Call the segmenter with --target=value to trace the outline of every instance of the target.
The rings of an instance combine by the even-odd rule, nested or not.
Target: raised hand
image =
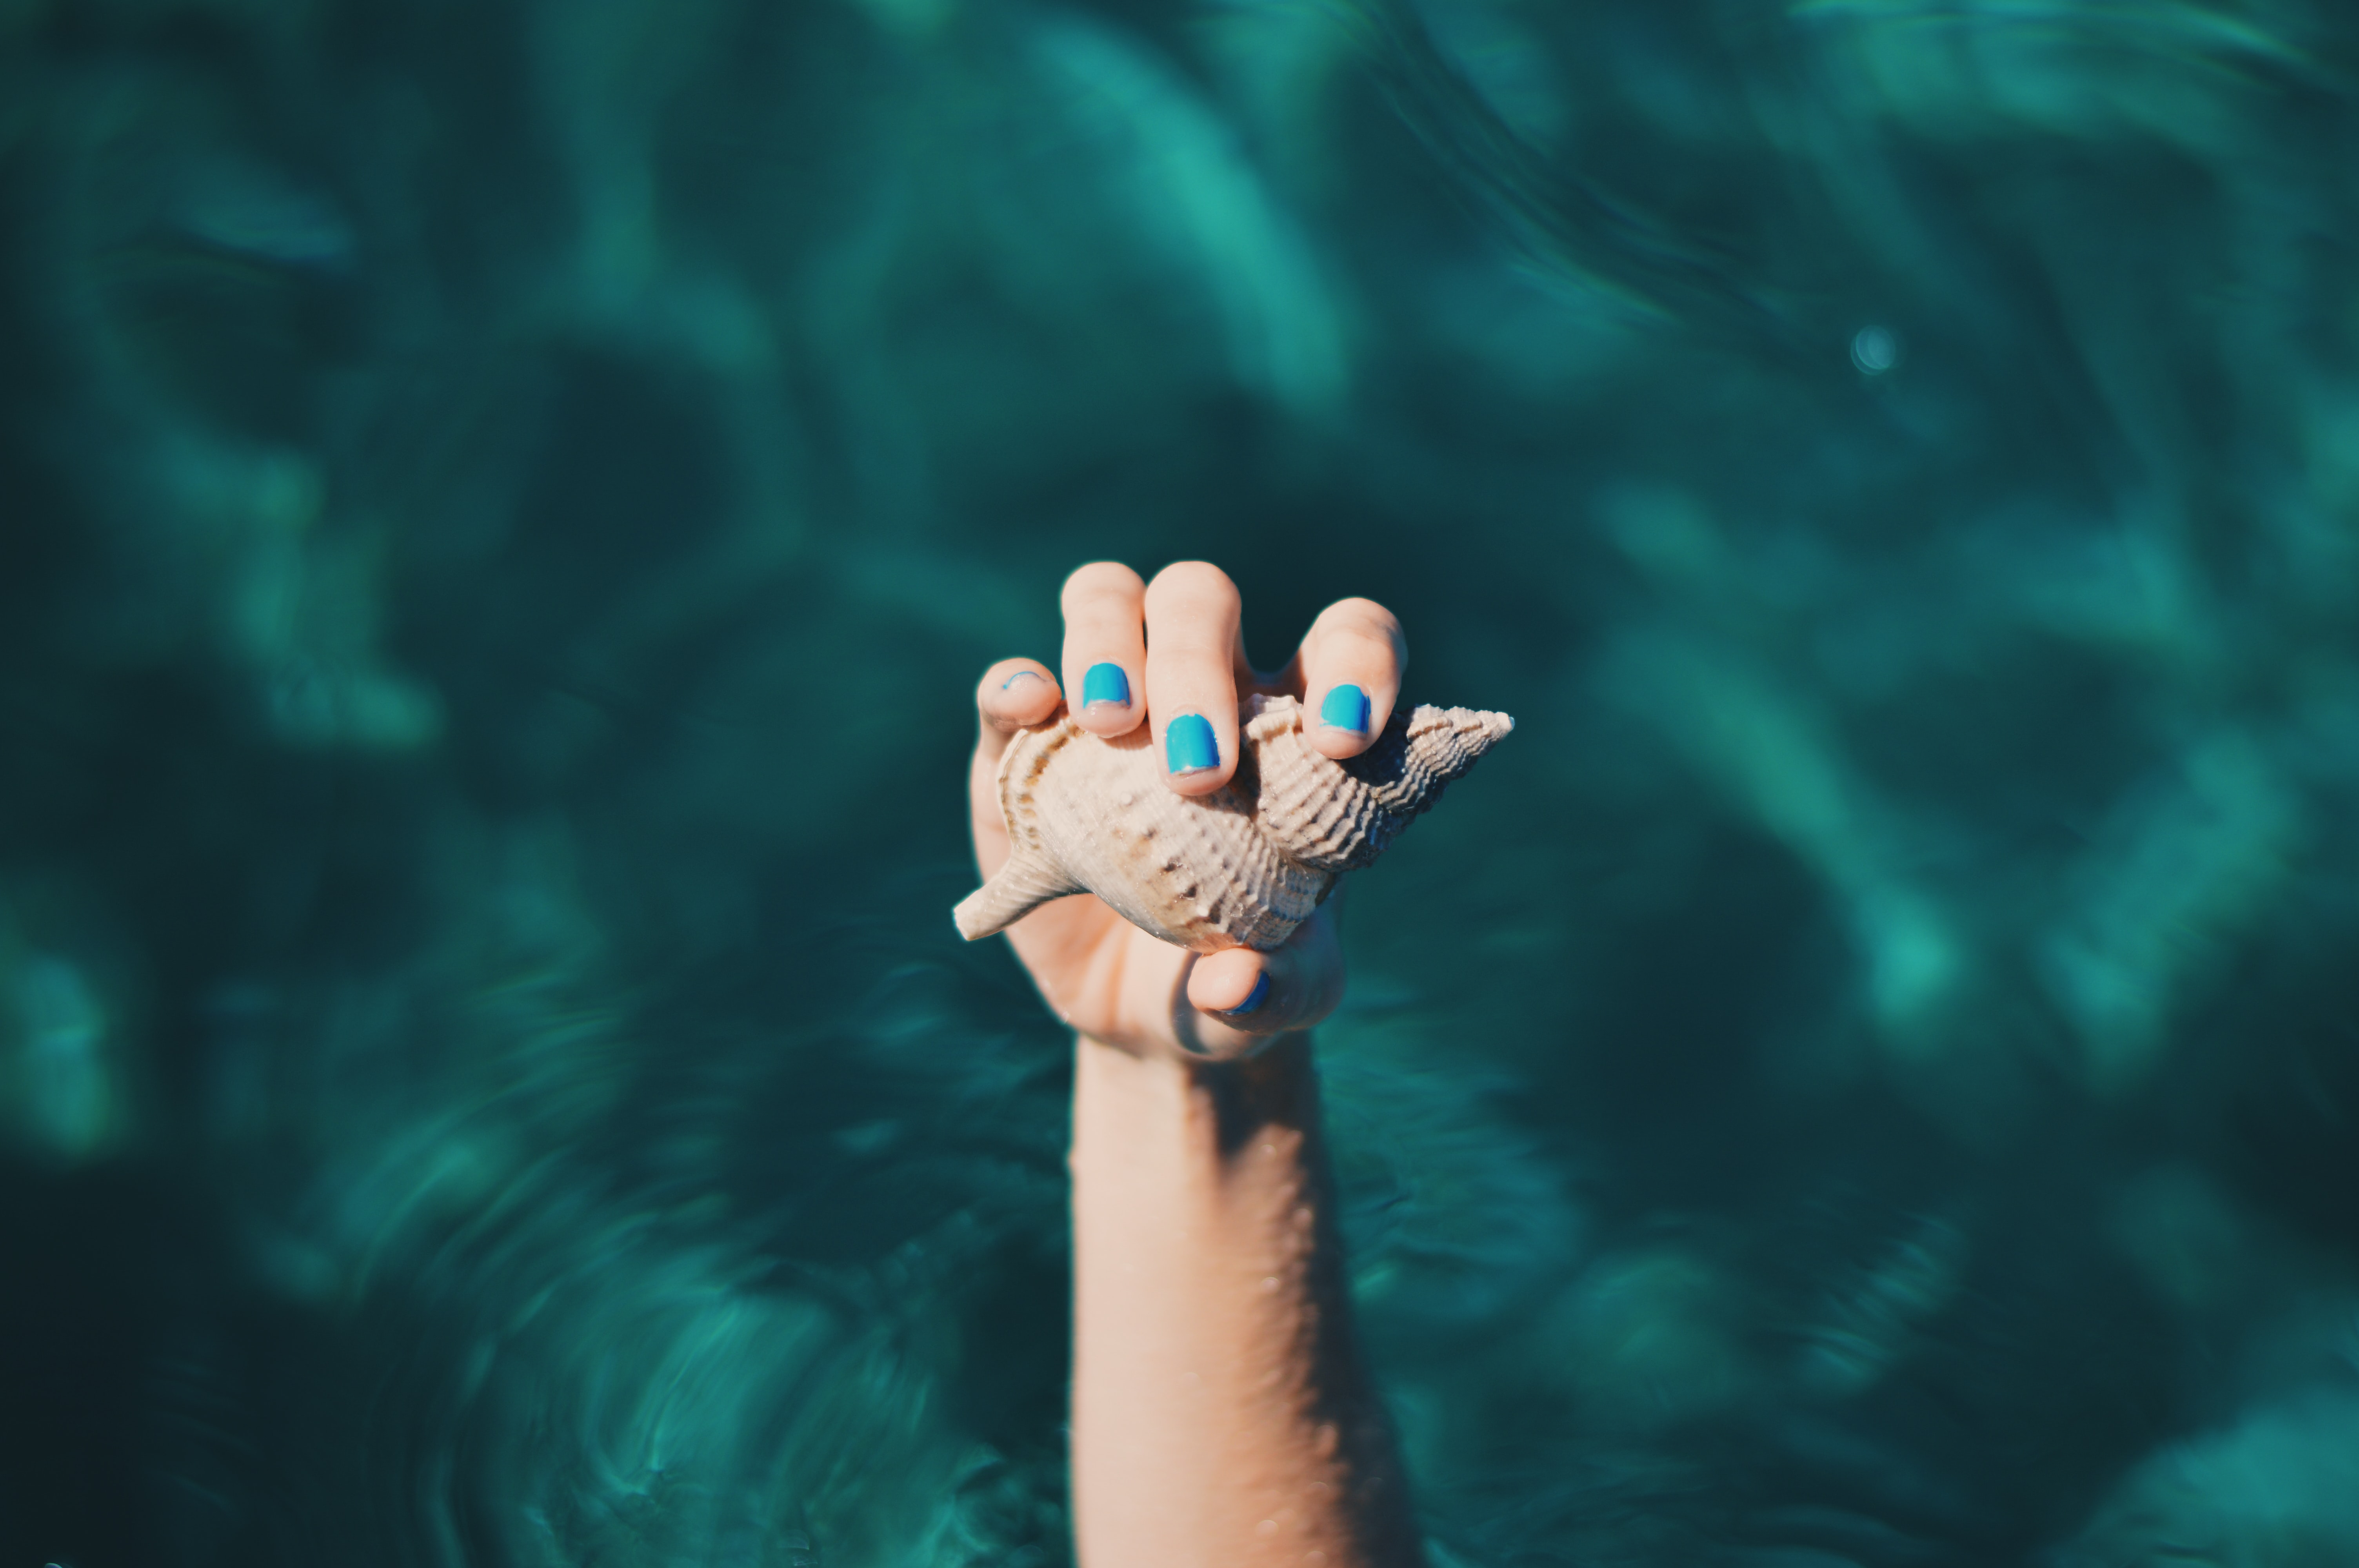
[[[1319,615],[1287,669],[1272,678],[1257,675],[1245,660],[1241,635],[1241,597],[1225,572],[1202,562],[1166,567],[1150,585],[1120,563],[1095,563],[1075,571],[1063,587],[1063,681],[1037,660],[1009,659],[991,667],[977,690],[980,732],[969,779],[976,857],[987,880],[1010,853],[995,784],[998,762],[1014,730],[1050,719],[1078,693],[1077,723],[1110,740],[1148,724],[1170,788],[1185,795],[1208,795],[1228,783],[1237,763],[1239,697],[1252,692],[1288,693],[1305,702],[1310,744],[1337,760],[1359,754],[1382,730],[1398,695],[1407,650],[1397,619],[1369,600],[1342,600]],[[1331,905],[1268,955],[1240,948],[1198,956],[1141,932],[1092,895],[1076,895],[1038,908],[1007,933],[1050,1007],[1081,1033],[1138,1054],[1222,1059],[1248,1054],[1272,1037],[1315,1024],[1340,1001],[1344,978]]]

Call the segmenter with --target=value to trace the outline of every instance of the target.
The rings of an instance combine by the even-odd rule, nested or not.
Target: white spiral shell
[[[1092,892],[1129,920],[1163,940],[1203,953],[1234,946],[1274,949],[1325,900],[1343,872],[1373,863],[1407,825],[1514,726],[1507,715],[1427,706],[1394,715],[1374,746],[1347,762],[1326,758],[1304,742],[1301,706],[1289,697],[1254,697],[1240,710],[1244,751],[1233,781],[1209,796],[1183,797],[1168,787],[1147,727],[1111,742],[1084,731],[1065,714],[1014,736],[1002,761],[997,783],[1014,851],[1002,871],[952,912],[961,933],[972,940],[995,934],[1050,898]]]

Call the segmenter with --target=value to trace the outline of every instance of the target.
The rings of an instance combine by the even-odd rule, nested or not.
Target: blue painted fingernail
[[[1043,678],[1037,672],[1029,670],[1017,670],[1004,682],[1001,689],[1005,691],[1012,687],[1016,681],[1027,678],[1039,680]]]
[[[1216,736],[1208,719],[1197,714],[1182,714],[1168,721],[1165,735],[1168,771],[1174,775],[1191,773],[1218,768],[1220,761]]]
[[[1323,725],[1362,734],[1367,733],[1371,716],[1371,703],[1365,693],[1355,685],[1343,684],[1332,688],[1322,702],[1321,715]]]
[[[1125,670],[1119,665],[1107,662],[1092,665],[1085,674],[1082,685],[1082,706],[1085,709],[1103,704],[1127,708],[1131,701],[1130,687]]]
[[[1238,1004],[1225,1011],[1228,1015],[1234,1016],[1250,1013],[1257,1010],[1265,1002],[1269,987],[1269,975],[1266,969],[1257,978],[1254,987],[1246,998]]]

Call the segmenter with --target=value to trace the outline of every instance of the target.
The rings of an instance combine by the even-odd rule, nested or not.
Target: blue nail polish
[[[1265,1002],[1269,987],[1269,975],[1266,969],[1257,977],[1254,987],[1246,998],[1238,1004],[1225,1011],[1230,1017],[1252,1013]]]
[[[1082,684],[1082,706],[1086,709],[1103,704],[1127,708],[1131,701],[1130,687],[1125,670],[1117,664],[1103,662],[1091,666],[1085,673]]]
[[[1005,691],[1012,687],[1016,681],[1027,678],[1039,680],[1043,678],[1036,672],[1029,670],[1018,670],[1003,682],[1001,690]]]
[[[1208,719],[1197,714],[1180,714],[1168,722],[1165,732],[1168,771],[1173,774],[1186,774],[1217,768],[1220,762],[1217,739]]]
[[[1322,702],[1321,715],[1323,726],[1362,734],[1368,732],[1371,716],[1371,703],[1364,692],[1357,685],[1343,684],[1332,687]]]

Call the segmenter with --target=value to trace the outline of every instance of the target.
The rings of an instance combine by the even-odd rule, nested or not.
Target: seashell
[[[952,912],[959,929],[969,941],[994,935],[1051,898],[1090,891],[1150,935],[1201,953],[1236,946],[1274,949],[1326,899],[1343,872],[1371,864],[1443,790],[1514,727],[1506,714],[1427,706],[1393,715],[1376,743],[1357,758],[1336,762],[1306,744],[1300,705],[1291,697],[1256,697],[1241,706],[1242,754],[1233,781],[1208,796],[1182,797],[1167,786],[1147,726],[1111,742],[1082,730],[1066,714],[1014,736],[1002,761],[997,783],[1014,850],[1006,867]]]

